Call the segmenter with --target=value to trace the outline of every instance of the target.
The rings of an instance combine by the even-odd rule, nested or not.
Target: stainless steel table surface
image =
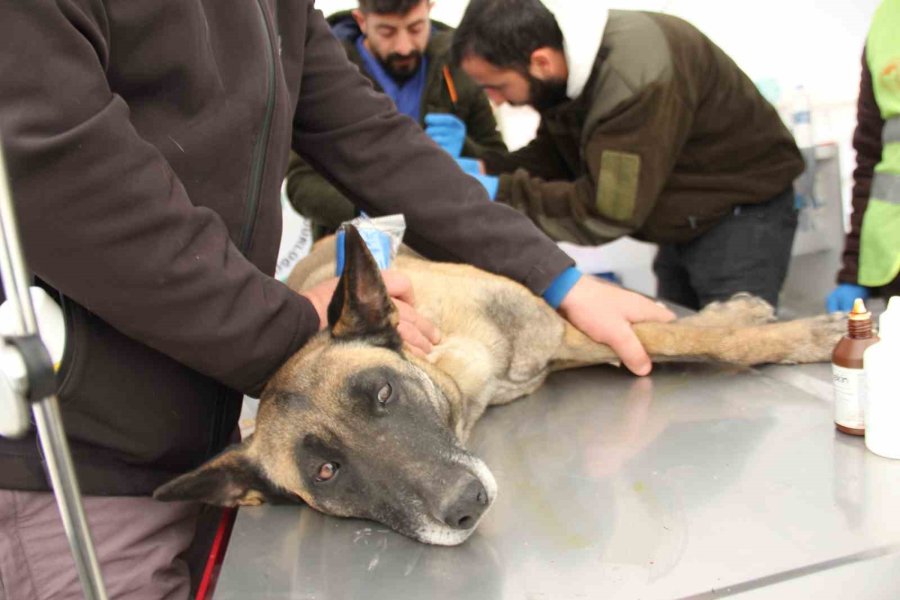
[[[708,365],[658,365],[650,378],[638,379],[610,366],[555,373],[536,394],[506,406],[490,409],[476,427],[469,446],[494,471],[500,495],[474,535],[460,547],[431,547],[409,540],[376,523],[327,517],[305,507],[285,506],[240,509],[215,595],[218,600],[257,598],[404,600],[409,599],[662,599],[734,597],[749,600],[777,598],[900,599],[900,463],[867,452],[863,440],[834,431],[829,364],[754,369]]]

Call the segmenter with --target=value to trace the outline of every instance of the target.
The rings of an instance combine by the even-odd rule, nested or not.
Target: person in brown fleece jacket
[[[757,90],[752,82],[722,50],[686,21],[665,14],[603,9],[595,4],[588,10],[562,1],[554,14],[538,0],[472,0],[454,36],[454,59],[497,102],[532,105],[542,116],[535,140],[512,154],[488,152],[482,157],[488,174],[498,176],[485,187],[495,191],[495,200],[525,213],[552,239],[597,246],[626,235],[660,245],[654,265],[659,296],[695,309],[745,290],[776,304],[787,270],[797,217],[792,186],[804,163],[791,135],[774,109]]]
[[[60,404],[104,576],[112,598],[187,598],[189,582],[181,555],[193,538],[198,507],[191,503],[160,504],[147,497],[155,487],[220,452],[234,432],[243,394],[258,395],[271,375],[321,327],[334,279],[301,297],[272,277],[281,234],[280,188],[290,148],[296,151],[371,215],[405,213],[410,245],[430,258],[468,263],[508,276],[544,296],[552,289],[560,312],[589,335],[613,345],[628,367],[642,375],[650,370],[649,360],[630,328],[630,322],[673,317],[650,300],[586,277],[571,277],[571,260],[521,214],[487,200],[484,190],[415,124],[396,110],[351,63],[312,0],[104,2],[97,0],[35,0],[0,3],[0,130],[27,263],[37,281],[63,305],[68,338],[58,374]],[[33,434],[21,440],[0,440],[0,595],[18,599],[78,597],[78,580],[45,474],[43,459]],[[438,339],[405,304],[404,339],[427,347]],[[413,298],[407,282],[385,275],[399,303]]]

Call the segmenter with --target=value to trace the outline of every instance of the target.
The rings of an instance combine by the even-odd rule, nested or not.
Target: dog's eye
[[[377,398],[378,402],[381,406],[385,406],[391,399],[393,394],[392,386],[386,382],[379,390],[377,394]]]
[[[319,468],[315,478],[315,482],[325,482],[334,478],[339,470],[339,464],[332,462],[322,464]]]

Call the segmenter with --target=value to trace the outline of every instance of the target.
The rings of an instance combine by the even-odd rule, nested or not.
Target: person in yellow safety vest
[[[839,284],[826,299],[826,306],[829,311],[849,311],[856,297],[867,298],[873,294],[887,296],[900,294],[900,154],[900,34],[900,0],[884,0],[873,17],[863,56],[863,67],[858,104],[857,127],[852,141],[857,153],[857,164],[854,174],[851,229],[846,238],[842,267],[837,278]]]

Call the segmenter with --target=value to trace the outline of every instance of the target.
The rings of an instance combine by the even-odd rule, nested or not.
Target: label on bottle
[[[846,368],[832,364],[833,378],[833,385],[835,392],[835,423],[853,429],[865,429],[865,424],[864,412],[866,391],[865,376],[863,369]]]

